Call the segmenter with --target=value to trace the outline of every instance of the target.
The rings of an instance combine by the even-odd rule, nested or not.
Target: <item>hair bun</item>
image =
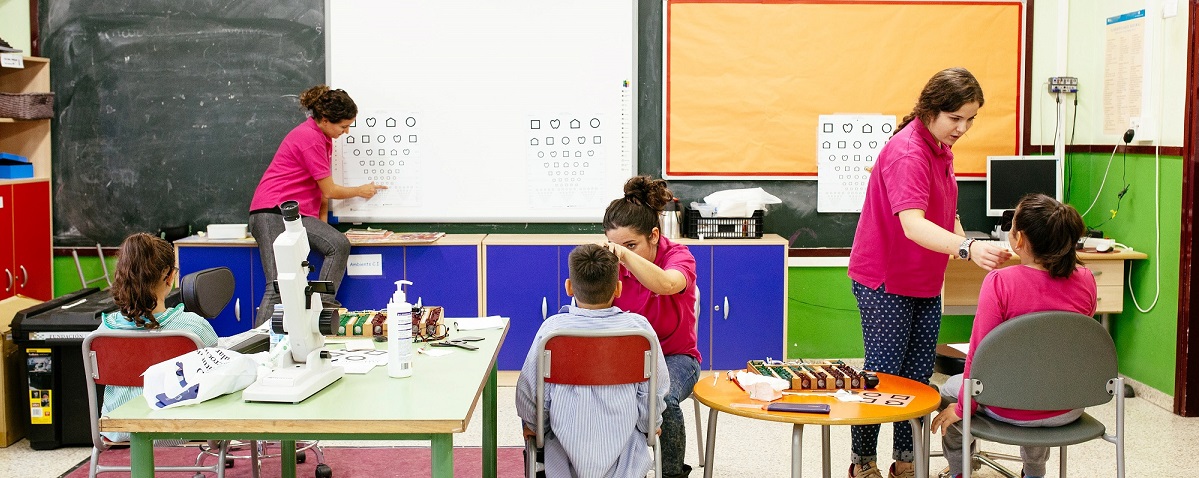
[[[630,178],[624,185],[624,191],[626,200],[647,206],[656,211],[662,211],[667,204],[673,201],[673,194],[668,188],[665,180],[643,175]]]

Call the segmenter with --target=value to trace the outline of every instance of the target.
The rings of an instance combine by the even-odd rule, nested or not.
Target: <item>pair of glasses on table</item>
[[[428,345],[436,347],[456,347],[468,350],[477,350],[478,346],[468,343],[485,340],[483,337],[469,336],[465,336],[454,339],[435,342],[429,342]]]

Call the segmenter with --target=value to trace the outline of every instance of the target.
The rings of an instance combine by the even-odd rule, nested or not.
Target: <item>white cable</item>
[[[1095,205],[1100,197],[1106,181],[1115,154],[1119,147],[1118,144],[1113,150],[1112,154],[1109,158],[1101,184],[1095,195],[1095,198],[1088,208],[1080,215],[1085,217]]]
[[[1153,300],[1146,308],[1142,308],[1135,295],[1132,285],[1132,261],[1129,261],[1127,287],[1135,307],[1142,313],[1147,313],[1155,307],[1160,297],[1161,287],[1161,251],[1160,247],[1161,235],[1160,200],[1160,166],[1161,162],[1160,153],[1164,127],[1164,83],[1165,71],[1164,64],[1167,58],[1165,35],[1165,29],[1164,21],[1158,31],[1162,53],[1161,57],[1162,71],[1160,75],[1158,96],[1159,104],[1159,117],[1154,157],[1155,157],[1155,179],[1154,197],[1155,213],[1154,217],[1155,225],[1155,243],[1154,256],[1149,259],[1153,261],[1155,268],[1155,291]]]

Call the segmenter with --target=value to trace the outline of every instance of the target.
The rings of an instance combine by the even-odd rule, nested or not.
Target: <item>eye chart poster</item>
[[[823,213],[843,212],[854,213],[861,212],[870,171],[874,166],[878,153],[894,131],[896,118],[892,115],[835,114],[831,115],[820,115],[818,123],[816,156],[818,165],[818,194],[817,211]]]

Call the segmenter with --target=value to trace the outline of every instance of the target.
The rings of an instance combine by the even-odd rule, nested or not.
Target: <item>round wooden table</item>
[[[892,395],[911,398],[905,406],[892,406],[860,402],[840,402],[829,392],[784,392],[783,402],[806,403],[824,403],[830,405],[830,414],[769,412],[761,408],[767,403],[754,400],[725,374],[718,374],[716,379],[700,379],[694,388],[692,397],[710,408],[708,422],[704,477],[711,478],[713,471],[715,438],[718,413],[723,412],[754,419],[793,424],[792,449],[792,477],[801,477],[802,435],[804,425],[820,425],[822,429],[823,477],[831,478],[830,439],[830,427],[834,425],[867,425],[908,420],[913,429],[914,453],[920,458],[915,461],[916,476],[928,476],[930,434],[926,426],[929,415],[940,407],[940,394],[931,387],[913,380],[878,372],[879,384],[877,388],[865,392],[878,392],[885,397]]]

